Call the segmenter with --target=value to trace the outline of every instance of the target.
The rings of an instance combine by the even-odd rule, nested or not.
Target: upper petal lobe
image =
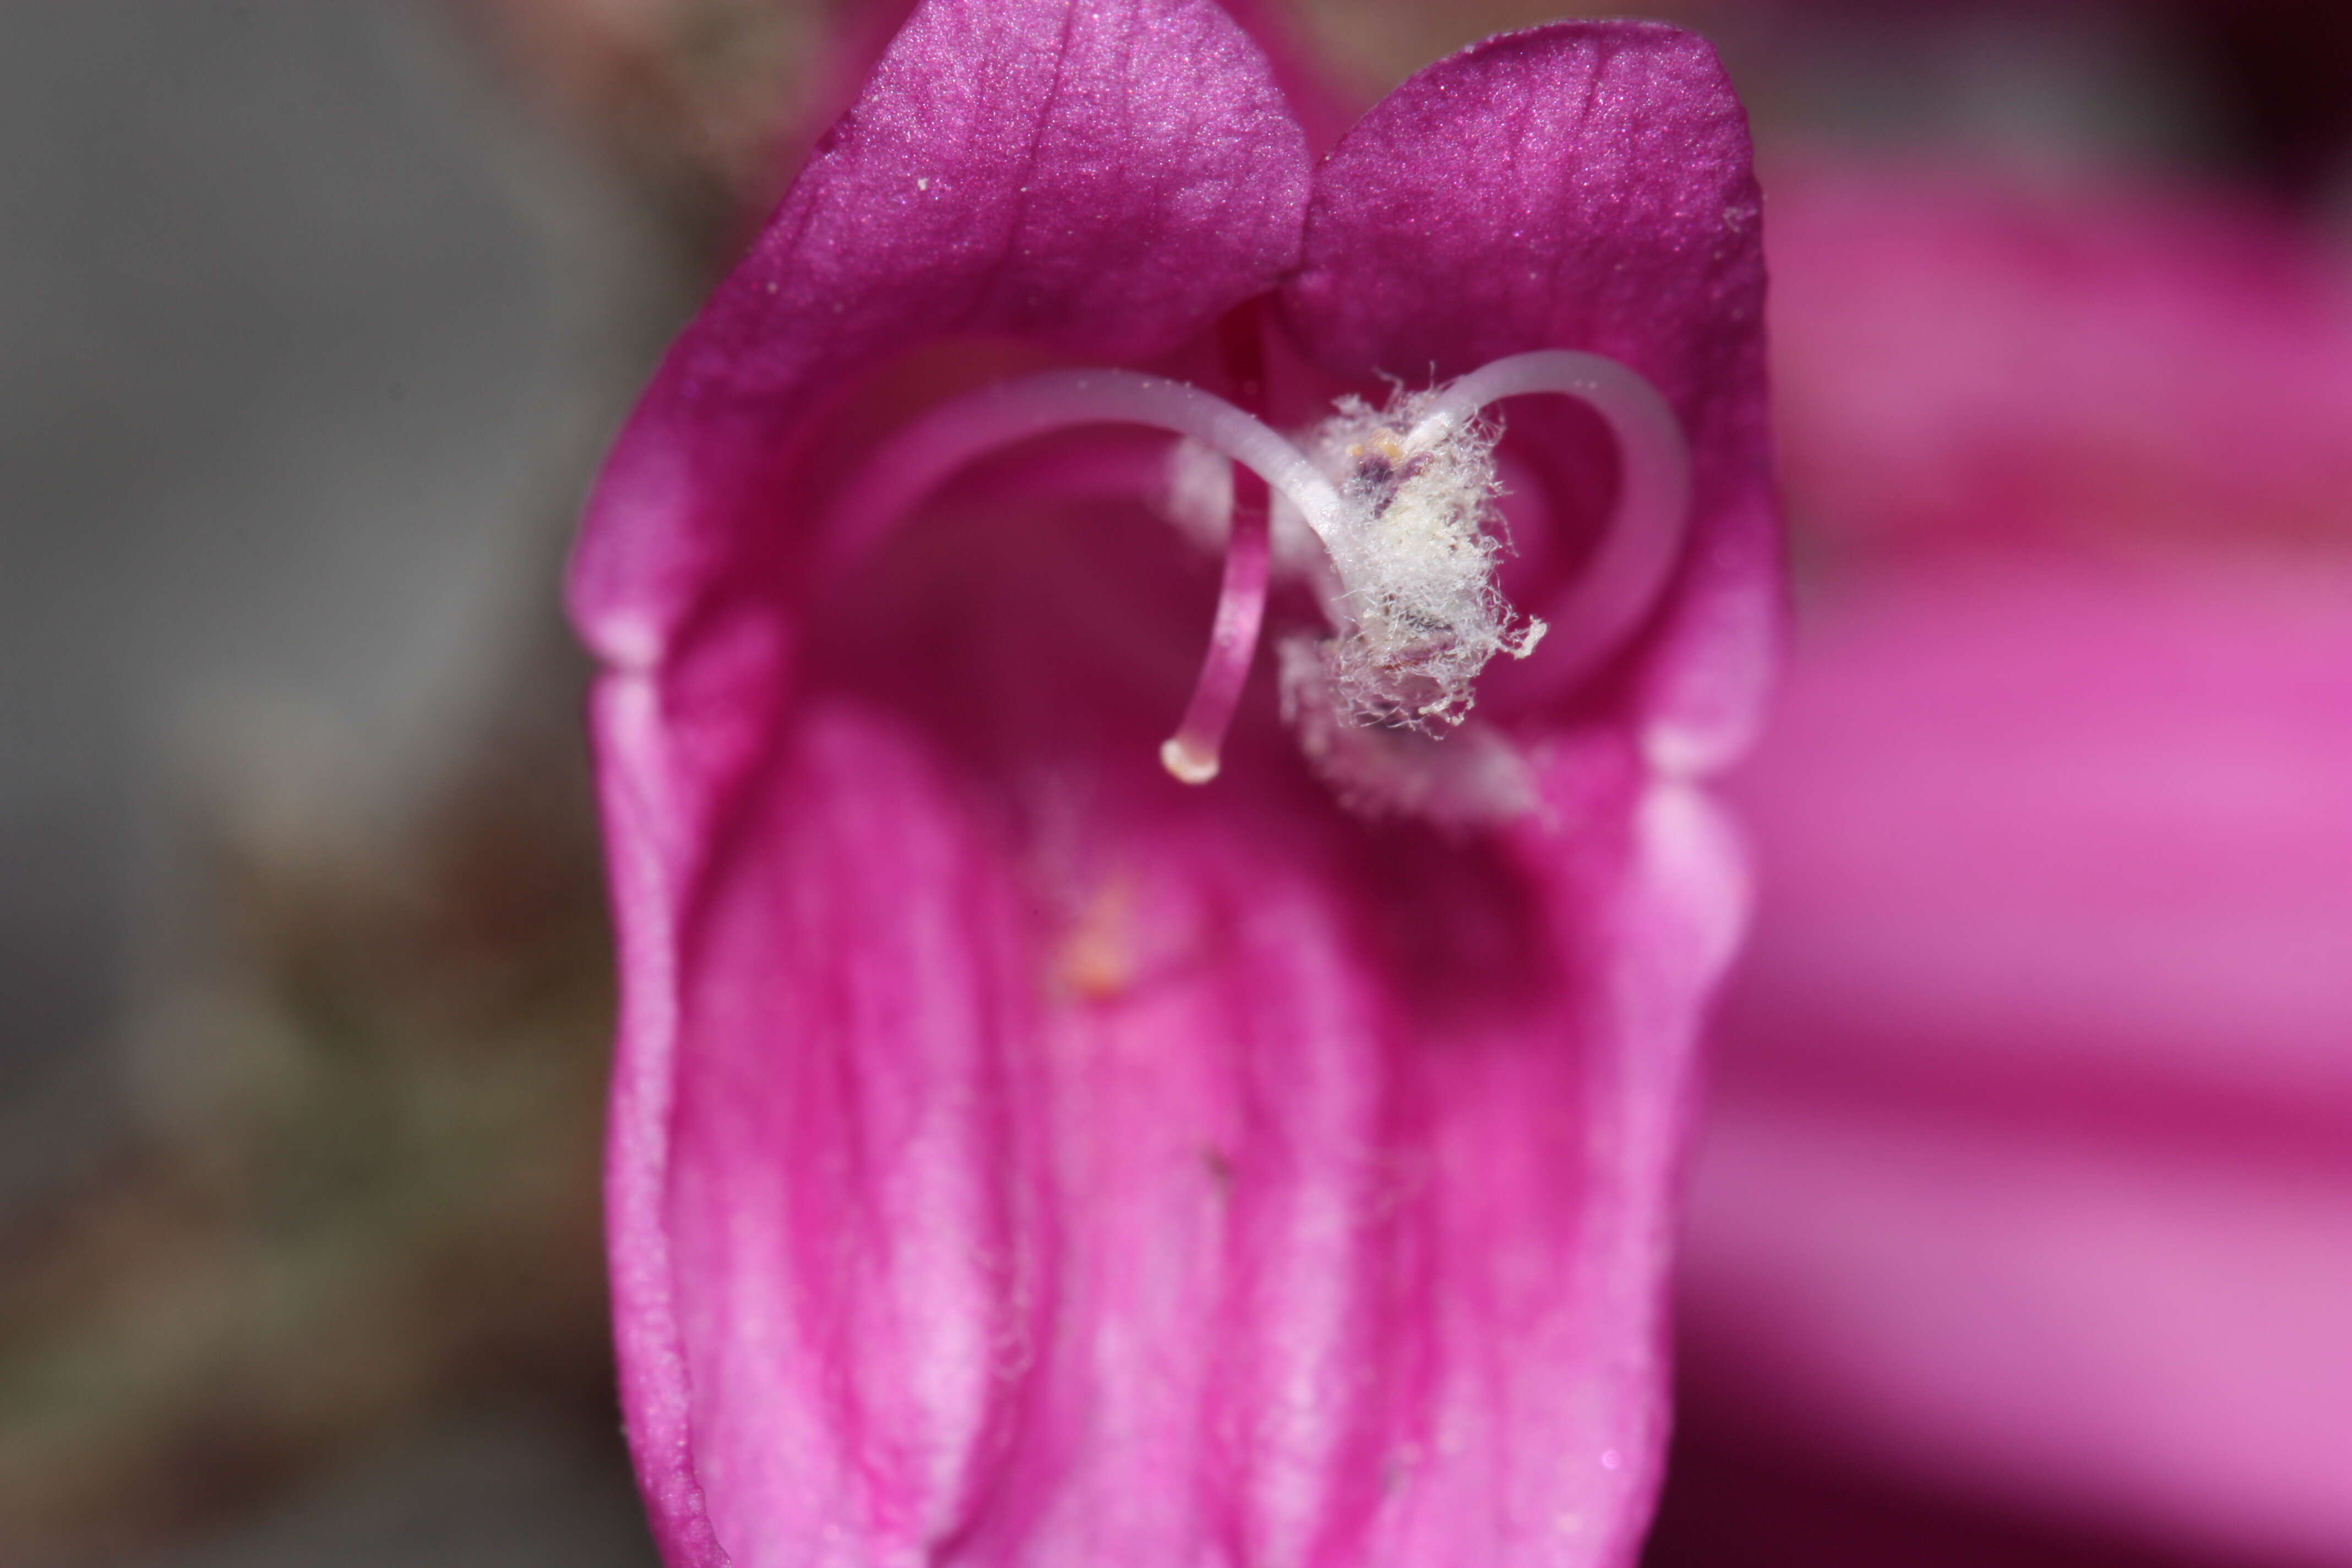
[[[1285,288],[1286,317],[1309,353],[1340,374],[1455,375],[1504,354],[1553,347],[1600,353],[1633,367],[1658,386],[1683,422],[1694,458],[1693,550],[1650,655],[1644,702],[1653,750],[1700,770],[1735,756],[1748,742],[1779,639],[1778,529],[1767,421],[1759,206],[1745,117],[1709,45],[1689,34],[1650,23],[1559,24],[1495,38],[1421,72],[1365,117],[1318,173],[1301,270]],[[1596,432],[1559,406],[1531,405],[1508,416],[1557,501],[1594,488]],[[1541,559],[1546,541],[1530,539],[1521,547]],[[1555,572],[1574,567],[1555,543]]]
[[[608,658],[642,663],[665,645],[718,583],[763,552],[786,548],[810,498],[793,474],[811,417],[856,377],[926,342],[1004,335],[1087,360],[1128,361],[1166,352],[1237,302],[1265,290],[1295,259],[1306,189],[1306,143],[1255,47],[1207,1],[935,0],[917,9],[856,104],[830,132],[753,249],[674,347],[605,467],[572,570],[571,604],[585,637]],[[750,528],[785,537],[746,540]]]

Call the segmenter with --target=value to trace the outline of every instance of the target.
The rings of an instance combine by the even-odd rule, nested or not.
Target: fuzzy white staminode
[[[1351,395],[1309,437],[1307,452],[1339,490],[1343,503],[1337,523],[1324,538],[1330,573],[1325,605],[1337,634],[1319,646],[1327,685],[1344,721],[1436,731],[1461,724],[1474,704],[1475,678],[1498,653],[1525,658],[1548,629],[1541,620],[1517,616],[1494,580],[1497,558],[1506,546],[1495,498],[1494,427],[1483,420],[1430,417],[1440,395],[1398,393],[1381,411]]]

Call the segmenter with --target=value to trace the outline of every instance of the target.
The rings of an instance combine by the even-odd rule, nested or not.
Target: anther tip
[[[1220,759],[1215,752],[1202,750],[1181,735],[1165,741],[1160,749],[1160,759],[1167,771],[1178,781],[1192,785],[1204,784],[1213,780],[1220,773]]]

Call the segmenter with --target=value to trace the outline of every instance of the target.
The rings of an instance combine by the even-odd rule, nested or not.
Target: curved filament
[[[1136,372],[1083,369],[1046,372],[990,384],[928,411],[881,447],[832,509],[836,526],[827,531],[836,558],[857,554],[888,531],[942,481],[975,459],[1006,447],[1070,428],[1109,424],[1143,426],[1192,437],[1256,475],[1300,511],[1318,537],[1328,537],[1338,524],[1343,503],[1331,483],[1294,444],[1245,410],[1188,384]]]
[[[1118,369],[1045,372],[990,385],[932,409],[884,445],[834,505],[833,524],[823,531],[836,564],[870,546],[954,472],[993,450],[1068,428],[1100,424],[1136,424],[1191,437],[1225,456],[1297,508],[1319,537],[1328,538],[1338,525],[1343,502],[1328,480],[1297,447],[1246,411],[1186,383]],[[1267,587],[1267,508],[1259,495],[1231,517],[1226,563],[1208,650],[1182,721],[1160,752],[1164,766],[1181,782],[1203,784],[1218,773],[1220,752],[1256,647]]]
[[[1191,700],[1176,732],[1161,746],[1161,763],[1173,776],[1188,784],[1205,784],[1219,772],[1222,742],[1235,710],[1260,635],[1269,576],[1268,510],[1263,484],[1254,484],[1249,496],[1235,495],[1220,595],[1208,648]]]

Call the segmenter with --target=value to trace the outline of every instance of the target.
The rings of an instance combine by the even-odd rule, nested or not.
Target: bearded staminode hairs
[[[1540,619],[1517,616],[1495,581],[1496,563],[1506,545],[1496,500],[1495,428],[1484,420],[1430,419],[1439,395],[1398,393],[1383,411],[1349,395],[1313,435],[1308,451],[1345,501],[1339,524],[1325,540],[1334,584],[1325,602],[1336,632],[1320,648],[1329,696],[1345,721],[1434,731],[1461,723],[1475,701],[1475,680],[1496,655],[1528,656],[1549,629]]]

